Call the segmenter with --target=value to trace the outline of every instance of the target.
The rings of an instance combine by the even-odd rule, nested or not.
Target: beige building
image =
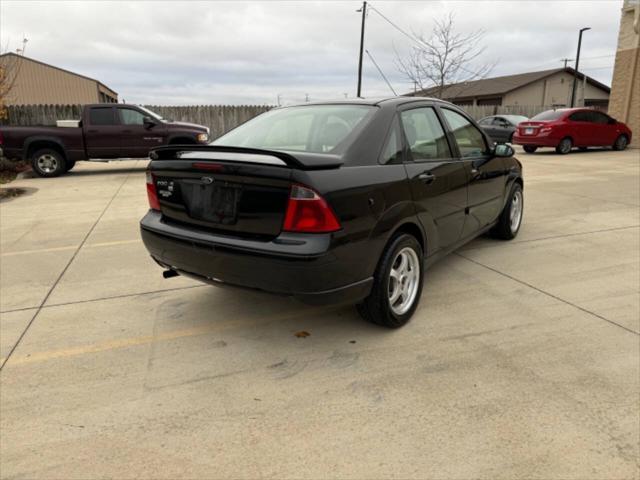
[[[570,105],[573,80],[576,79],[576,90],[575,105],[606,108],[609,100],[610,88],[594,79],[568,67],[542,71],[490,78],[448,85],[440,92],[438,87],[429,88],[409,95],[422,96],[436,96],[461,106],[482,105],[521,106],[551,106],[564,107]]]
[[[615,118],[626,123],[632,131],[633,136],[631,146],[640,147],[640,1],[625,0],[622,11],[616,58],[612,83],[612,90],[608,113]]]
[[[97,80],[13,53],[0,55],[0,78],[2,82],[2,104],[7,105],[42,104],[80,104],[103,103],[117,103],[118,99],[117,93]]]

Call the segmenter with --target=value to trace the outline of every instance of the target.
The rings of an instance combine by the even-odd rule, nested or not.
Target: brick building
[[[628,124],[632,131],[633,135],[631,146],[640,147],[640,0],[625,0],[622,9],[619,36],[608,112],[613,117]]]

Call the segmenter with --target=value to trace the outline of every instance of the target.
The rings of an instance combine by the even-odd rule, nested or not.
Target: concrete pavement
[[[0,204],[0,356],[5,364],[0,377],[0,477],[5,478],[389,478],[640,478],[640,152],[590,152],[559,156],[551,153],[517,154],[525,166],[525,217],[520,235],[510,243],[481,237],[429,269],[421,304],[412,322],[398,331],[388,331],[361,321],[352,308],[308,307],[289,299],[251,292],[218,289],[181,278],[164,280],[139,240],[137,222],[147,209],[143,162],[79,164],[69,175],[55,179],[24,179],[11,185],[36,189],[34,193]],[[311,334],[304,339],[293,335],[302,329]]]

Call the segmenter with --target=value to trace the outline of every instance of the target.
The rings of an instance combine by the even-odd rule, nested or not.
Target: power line
[[[368,49],[365,49],[366,54],[367,54],[378,71],[387,84],[391,91],[393,92],[394,96],[397,96],[397,94],[393,88],[391,84],[381,69],[376,62],[371,54]]]

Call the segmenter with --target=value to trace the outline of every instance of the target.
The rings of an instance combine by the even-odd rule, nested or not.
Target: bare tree
[[[414,34],[417,45],[413,46],[409,56],[403,59],[396,50],[396,63],[398,70],[402,73],[414,84],[415,88],[422,90],[431,88],[430,95],[439,98],[443,97],[445,86],[455,83],[460,84],[460,88],[456,89],[455,96],[460,96],[466,82],[483,78],[493,69],[494,64],[474,65],[474,61],[485,51],[485,47],[480,45],[485,33],[482,29],[468,34],[463,34],[456,32],[454,23],[455,17],[451,13],[437,21],[429,38],[423,34]]]
[[[7,110],[6,108],[7,102],[11,97],[11,93],[18,77],[21,64],[19,56],[9,55],[4,56],[0,62],[0,119],[7,119]],[[23,55],[26,48],[26,44],[28,40],[25,37],[22,42],[22,48],[17,49],[16,52],[19,55]],[[0,53],[8,53],[8,48],[4,48]]]

